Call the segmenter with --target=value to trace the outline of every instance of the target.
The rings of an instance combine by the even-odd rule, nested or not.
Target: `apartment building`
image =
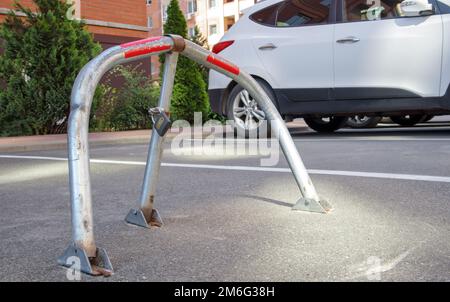
[[[72,0],[75,6],[74,17],[83,19],[86,23],[89,31],[93,33],[95,40],[103,44],[110,45],[120,44],[124,42],[147,37],[148,33],[146,7],[145,0],[107,0]],[[0,0],[0,22],[7,16],[5,16],[13,7],[14,0]],[[21,0],[20,2],[25,6],[33,8],[33,0]]]
[[[74,17],[85,21],[88,29],[93,35],[95,40],[105,48],[134,40],[163,34],[163,25],[167,17],[167,10],[170,0],[66,0],[74,2],[75,8]],[[192,36],[195,26],[199,26],[201,32],[208,40],[208,44],[212,47],[221,37],[239,18],[242,10],[254,4],[257,0],[178,0],[187,22],[188,35]],[[145,68],[149,70],[154,78],[159,76],[159,62],[157,57],[153,57],[145,62]],[[5,18],[7,13],[13,8],[14,0],[0,0],[0,23]],[[33,8],[33,0],[21,0],[20,2],[25,6]]]
[[[178,0],[180,7],[184,14],[187,22],[188,32],[188,36],[192,36],[196,25],[199,27],[200,31],[207,39],[209,46],[212,47],[234,23],[238,20],[241,15],[241,10],[252,6],[258,0]],[[147,0],[147,14],[148,18],[147,23],[150,30],[150,36],[160,35],[163,34],[163,26],[167,16],[167,10],[170,0]],[[159,73],[159,65],[158,58],[152,58],[152,75],[156,77]]]
[[[163,26],[167,18],[167,9],[170,3],[170,0],[145,0],[147,5],[147,25],[149,29],[149,36],[158,36],[164,34],[163,30]],[[188,35],[192,35],[195,27],[196,5],[196,0],[178,0],[180,8],[185,16],[187,24],[188,30]],[[159,68],[160,66],[158,57],[152,57],[152,77],[159,77]]]
[[[150,29],[150,34],[154,35],[163,34],[163,26],[167,18],[167,9],[169,5],[171,0],[146,0],[147,4],[148,26]],[[180,8],[185,16],[189,33],[191,34],[195,26],[196,6],[197,0],[178,0]]]
[[[253,5],[258,1],[254,0],[197,0],[197,4],[196,23],[199,27],[202,33],[207,37],[210,47],[217,43],[223,35],[241,16],[241,11]]]
[[[87,28],[93,35],[94,40],[100,43],[104,49],[127,42],[148,37],[149,31],[147,20],[146,4],[146,0],[71,0],[66,1],[74,4],[75,9],[72,14],[74,18],[83,19],[87,25]],[[14,0],[0,0],[0,22],[3,21],[10,10],[14,9]],[[151,66],[149,60],[142,60],[141,63],[145,71],[150,72]],[[34,8],[33,0],[21,0],[20,3],[27,7]]]

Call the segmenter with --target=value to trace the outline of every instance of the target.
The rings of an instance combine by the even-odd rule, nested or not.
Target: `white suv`
[[[303,117],[308,125],[317,131],[333,131],[341,127],[348,116],[361,115],[383,116],[400,115],[429,115],[450,114],[450,0],[265,0],[243,11],[243,16],[223,37],[213,50],[253,75],[266,90],[284,118]],[[237,126],[247,130],[258,128],[264,115],[246,91],[229,78],[210,70],[209,79],[209,91],[211,106],[214,112],[235,120]]]

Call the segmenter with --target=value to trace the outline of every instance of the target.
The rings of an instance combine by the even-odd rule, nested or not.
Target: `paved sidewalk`
[[[31,136],[9,137],[0,137],[0,152],[38,151],[64,149],[67,147],[67,134],[60,134],[58,135],[41,135]],[[119,144],[145,144],[149,142],[152,130],[135,130],[131,131],[103,132],[89,133],[89,144],[92,146]],[[307,127],[302,119],[287,123],[287,126],[294,132],[303,130]],[[170,138],[178,134],[172,130],[166,135]],[[211,134],[207,132],[203,132],[202,136],[204,137]],[[227,128],[227,132],[232,130]]]
[[[8,137],[0,138],[0,152],[9,152],[32,151],[44,150],[63,149],[67,146],[67,134],[59,134],[57,135],[42,135],[32,136]],[[143,143],[148,142],[152,130],[136,130],[134,131],[106,132],[92,133],[89,134],[89,141],[90,145],[103,145],[129,143]]]

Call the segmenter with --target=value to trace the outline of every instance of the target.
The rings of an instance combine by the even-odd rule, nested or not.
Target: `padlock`
[[[161,137],[165,135],[170,128],[172,124],[171,120],[170,119],[166,113],[162,110],[158,110],[157,114],[152,111],[150,111],[152,115],[153,127],[156,131]]]

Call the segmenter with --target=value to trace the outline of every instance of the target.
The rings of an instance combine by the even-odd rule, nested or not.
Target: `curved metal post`
[[[98,248],[95,243],[93,231],[93,219],[89,161],[88,131],[90,110],[96,87],[104,74],[115,65],[167,52],[164,77],[159,104],[165,111],[169,110],[170,100],[172,92],[178,52],[197,62],[230,77],[246,89],[253,96],[268,118],[289,164],[303,197],[299,200],[294,208],[304,210],[326,213],[330,208],[326,201],[320,200],[291,137],[279,113],[265,92],[253,78],[233,64],[193,43],[178,36],[166,36],[145,39],[125,44],[108,49],[92,60],[80,71],[73,88],[71,98],[71,111],[68,123],[68,140],[69,178],[72,220],[72,232],[73,242],[57,261],[62,265],[71,267],[76,257],[79,271],[94,275],[112,275],[112,267],[105,250]],[[156,225],[161,224],[161,220],[153,206],[153,200],[156,189],[161,157],[163,138],[154,131],[151,138],[140,201],[140,210],[131,210],[126,219],[128,222],[143,226]]]
[[[95,90],[102,76],[115,65],[170,51],[174,46],[172,38],[166,37],[155,37],[110,48],[92,60],[82,69],[77,77],[72,90],[71,101],[71,110],[68,122],[68,142],[69,176],[72,222],[72,234],[73,242],[58,260],[61,265],[72,267],[73,263],[72,257],[79,257],[82,272],[94,275],[103,274],[107,275],[113,271],[105,251],[96,247],[93,230],[93,219],[91,186],[90,179],[88,134],[90,110]]]
[[[321,200],[318,195],[289,132],[282,118],[274,105],[263,89],[256,81],[253,77],[233,64],[195,44],[189,41],[185,41],[185,48],[181,53],[191,59],[207,67],[230,77],[248,91],[257,102],[266,115],[277,139],[279,139],[281,147],[296,181],[301,192],[302,196],[297,202],[293,209],[300,210],[324,213],[329,211],[331,207],[325,200]]]
[[[151,226],[162,226],[162,220],[157,210],[153,208],[154,196],[156,191],[160,168],[164,137],[159,135],[157,131],[152,131],[147,158],[147,160],[140,199],[140,209],[131,209],[125,219],[128,223],[148,228]],[[176,69],[178,57],[178,53],[167,53],[165,56],[163,79],[158,107],[163,109],[165,112],[169,112],[170,106],[170,101],[172,94]]]

